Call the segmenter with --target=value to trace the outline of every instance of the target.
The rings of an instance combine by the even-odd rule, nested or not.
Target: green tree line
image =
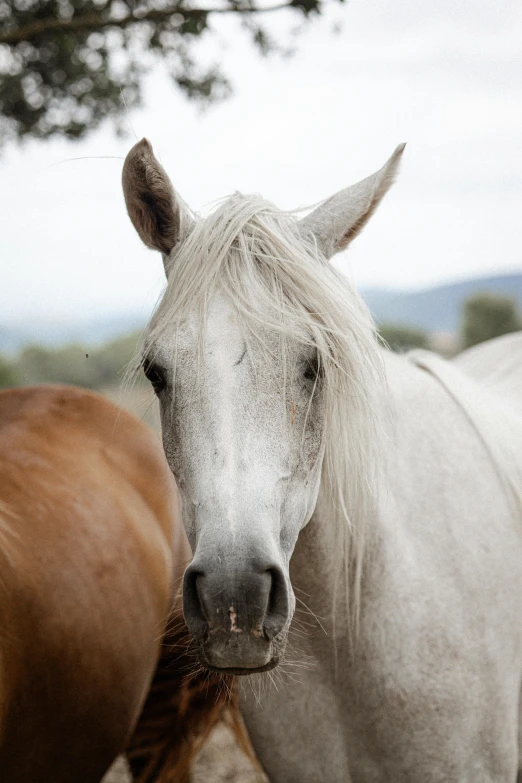
[[[486,291],[476,293],[465,300],[463,305],[458,343],[460,349],[465,349],[477,344],[515,331],[522,330],[522,314],[515,298]],[[403,352],[416,348],[430,348],[430,335],[425,330],[407,325],[384,323],[379,325],[379,334],[385,345],[395,352]]]
[[[73,344],[55,348],[48,348],[38,345],[29,345],[21,350],[17,356],[10,360],[5,357],[0,357],[0,386],[25,385],[33,385],[39,383],[62,383],[80,386],[92,389],[104,389],[121,384],[128,366],[134,354],[139,333],[134,333],[111,341],[101,346],[90,347],[80,344]]]

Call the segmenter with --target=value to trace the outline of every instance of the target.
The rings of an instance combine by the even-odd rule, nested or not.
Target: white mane
[[[149,355],[157,339],[166,332],[171,337],[189,314],[198,314],[203,334],[209,303],[214,292],[220,290],[230,299],[253,340],[260,326],[280,334],[284,361],[285,338],[313,344],[317,350],[326,400],[325,454],[321,487],[322,505],[326,501],[329,518],[339,531],[336,543],[339,571],[350,599],[352,618],[358,618],[359,586],[366,522],[382,459],[382,413],[381,406],[383,373],[372,321],[363,302],[348,280],[325,261],[311,238],[303,238],[294,215],[280,211],[259,197],[235,194],[206,218],[197,220],[191,233],[174,252],[170,265],[167,287],[143,339],[140,356]]]

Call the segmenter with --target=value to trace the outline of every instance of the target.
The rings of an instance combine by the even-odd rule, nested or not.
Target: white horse
[[[123,185],[129,216],[145,244],[162,252],[168,286],[144,338],[142,362],[160,401],[165,452],[182,494],[184,521],[194,556],[184,579],[184,613],[205,667],[243,675],[285,666],[285,646],[295,607],[295,590],[325,628],[310,634],[305,646],[309,662],[297,683],[267,688],[259,704],[254,693],[244,687],[241,706],[256,752],[273,783],[447,783],[514,782],[519,768],[519,708],[522,672],[522,418],[511,403],[521,389],[503,398],[463,374],[457,367],[423,351],[402,357],[380,350],[366,308],[347,280],[326,261],[359,234],[391,184],[402,152],[401,146],[379,172],[329,199],[301,221],[256,197],[235,195],[205,219],[195,219],[175,192],[146,139],[131,149],[124,166]],[[478,348],[469,370],[482,364]]]

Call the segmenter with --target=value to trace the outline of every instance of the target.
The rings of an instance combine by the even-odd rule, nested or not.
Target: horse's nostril
[[[204,572],[197,572],[193,578],[194,592],[198,600],[200,609],[202,613],[206,619],[205,605],[202,593],[204,577]]]
[[[287,585],[283,573],[277,566],[268,570],[271,578],[271,583],[267,609],[263,624],[264,631],[267,638],[271,641],[284,627],[288,617],[289,605]]]
[[[197,567],[189,566],[185,572],[183,586],[183,611],[187,625],[192,634],[199,637],[207,631],[207,623],[201,593],[201,586],[205,575],[203,571]]]

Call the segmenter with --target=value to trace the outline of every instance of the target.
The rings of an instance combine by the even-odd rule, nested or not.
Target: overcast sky
[[[345,5],[336,4],[298,40],[299,53],[291,59],[260,59],[233,20],[219,20],[219,41],[205,44],[207,56],[219,56],[235,87],[235,97],[201,114],[174,90],[159,66],[148,82],[145,107],[128,118],[138,138],[147,135],[178,190],[196,211],[206,211],[216,199],[236,190],[261,193],[284,209],[311,204],[379,169],[399,142],[408,142],[399,180],[363,233],[338,262],[360,285],[418,288],[455,279],[522,269],[522,3],[515,0],[352,0]],[[72,157],[115,156],[123,158],[135,138],[116,139],[109,123],[82,143],[41,142],[8,149],[0,160],[0,323],[37,317],[85,319],[150,310],[163,285],[161,258],[141,245],[126,215],[120,185],[122,159],[64,161]],[[282,15],[272,18],[271,27],[284,36],[289,20]]]

